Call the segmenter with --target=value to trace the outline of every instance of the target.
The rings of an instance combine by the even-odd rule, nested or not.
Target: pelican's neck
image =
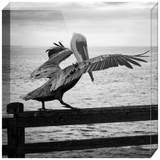
[[[73,38],[70,45],[72,52],[76,55],[78,55],[79,54],[77,48],[76,47],[76,43],[75,38],[73,41]]]

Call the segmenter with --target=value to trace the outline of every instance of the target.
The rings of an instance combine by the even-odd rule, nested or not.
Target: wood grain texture
[[[135,106],[121,107],[101,108],[94,108],[75,110],[59,110],[43,112],[36,111],[19,113],[18,116],[19,121],[18,126],[21,127],[31,127],[50,126],[67,125],[82,124],[103,123],[123,122],[140,121],[150,120],[154,120],[158,119],[158,107],[157,105],[154,105],[150,106]]]
[[[140,145],[153,144],[157,144],[158,142],[158,135],[143,135],[141,136],[133,136],[123,137],[105,138],[89,139],[79,140],[61,141],[57,142],[53,142],[35,143],[25,144],[24,149],[20,148],[19,147],[19,152],[22,153],[40,153],[47,152],[60,151],[75,150],[92,149],[99,148],[116,147],[127,146]],[[8,153],[8,147],[6,144],[3,148],[3,155],[7,155]]]
[[[119,107],[99,108],[94,108],[75,110],[69,110],[71,109],[63,110],[43,111],[28,111],[20,113],[17,114],[18,123],[17,125],[15,119],[16,118],[3,118],[3,128],[15,128],[18,124],[18,127],[33,127],[50,126],[67,125],[82,124],[103,123],[124,122],[138,121],[153,120],[157,120],[158,118],[158,105],[151,105],[153,106],[148,105],[146,105],[141,106],[137,106]]]

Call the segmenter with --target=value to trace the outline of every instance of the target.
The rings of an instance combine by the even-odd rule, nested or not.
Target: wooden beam
[[[124,122],[138,121],[153,120],[157,120],[158,118],[158,107],[159,106],[155,105],[149,106],[136,106],[120,107],[100,108],[94,108],[75,110],[64,110],[44,111],[43,112],[37,111],[19,113],[18,116],[18,126],[21,127],[33,127],[48,126],[69,125],[82,124],[103,123]]]
[[[39,153],[57,151],[78,150],[89,149],[101,148],[114,147],[129,146],[138,145],[157,144],[158,142],[158,135],[143,135],[139,136],[135,136],[121,137],[103,138],[92,139],[76,140],[65,141],[53,142],[35,143],[25,144],[24,149],[18,148],[19,152],[24,154],[27,153]],[[8,146],[3,146],[3,155],[4,155],[8,154],[7,149],[8,151]]]
[[[58,115],[59,116],[63,115],[64,116],[76,115],[93,114],[100,114],[105,113],[103,114],[110,112],[110,113],[121,112],[135,112],[133,111],[141,112],[145,112],[143,111],[149,112],[147,111],[152,112],[153,110],[153,112],[158,110],[158,105],[138,105],[136,106],[126,106],[112,107],[94,108],[84,108],[77,110],[66,109],[56,110],[41,111],[26,111],[18,114],[18,117],[24,118],[25,117],[45,117]]]
[[[17,124],[19,128],[20,127],[30,127],[51,126],[66,125],[81,124],[102,123],[124,122],[138,121],[153,120],[157,120],[158,118],[158,106],[156,105],[151,105],[153,106],[148,105],[144,105],[142,106],[138,106],[118,107],[98,108],[93,108],[77,110],[68,110],[70,109],[65,110],[41,111],[32,111],[24,112],[17,114],[18,124],[16,122],[17,120],[14,118],[3,118],[2,123],[3,130],[5,128],[15,128]]]

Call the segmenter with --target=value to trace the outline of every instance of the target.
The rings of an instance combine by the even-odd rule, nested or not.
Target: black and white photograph
[[[107,2],[103,1],[91,2],[40,2],[11,2],[2,9],[2,158],[152,158],[158,147],[158,2]]]

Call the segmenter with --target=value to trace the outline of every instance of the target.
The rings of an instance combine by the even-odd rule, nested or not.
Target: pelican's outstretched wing
[[[60,71],[62,71],[60,67],[59,68],[59,63],[69,57],[72,53],[72,51],[68,49],[66,49],[58,53],[54,56],[54,55],[50,57],[50,59],[43,64],[32,72],[31,74],[31,78],[37,79],[44,78],[51,78],[55,74]]]
[[[60,86],[57,86],[56,84],[56,88],[54,87],[51,87],[51,91],[54,88],[55,90],[62,85],[64,85],[76,79],[81,77],[84,73],[91,71],[95,71],[107,69],[111,67],[114,67],[123,66],[123,65],[131,69],[133,69],[132,65],[131,64],[137,65],[138,66],[142,66],[136,61],[144,62],[148,62],[140,58],[147,57],[149,57],[144,55],[150,51],[144,52],[146,53],[130,56],[132,55],[122,55],[118,54],[110,55],[103,55],[93,58],[84,61],[76,64],[75,65],[71,65],[67,67],[63,70],[63,76],[61,76],[61,81]],[[54,82],[51,81],[51,85],[55,86]]]

